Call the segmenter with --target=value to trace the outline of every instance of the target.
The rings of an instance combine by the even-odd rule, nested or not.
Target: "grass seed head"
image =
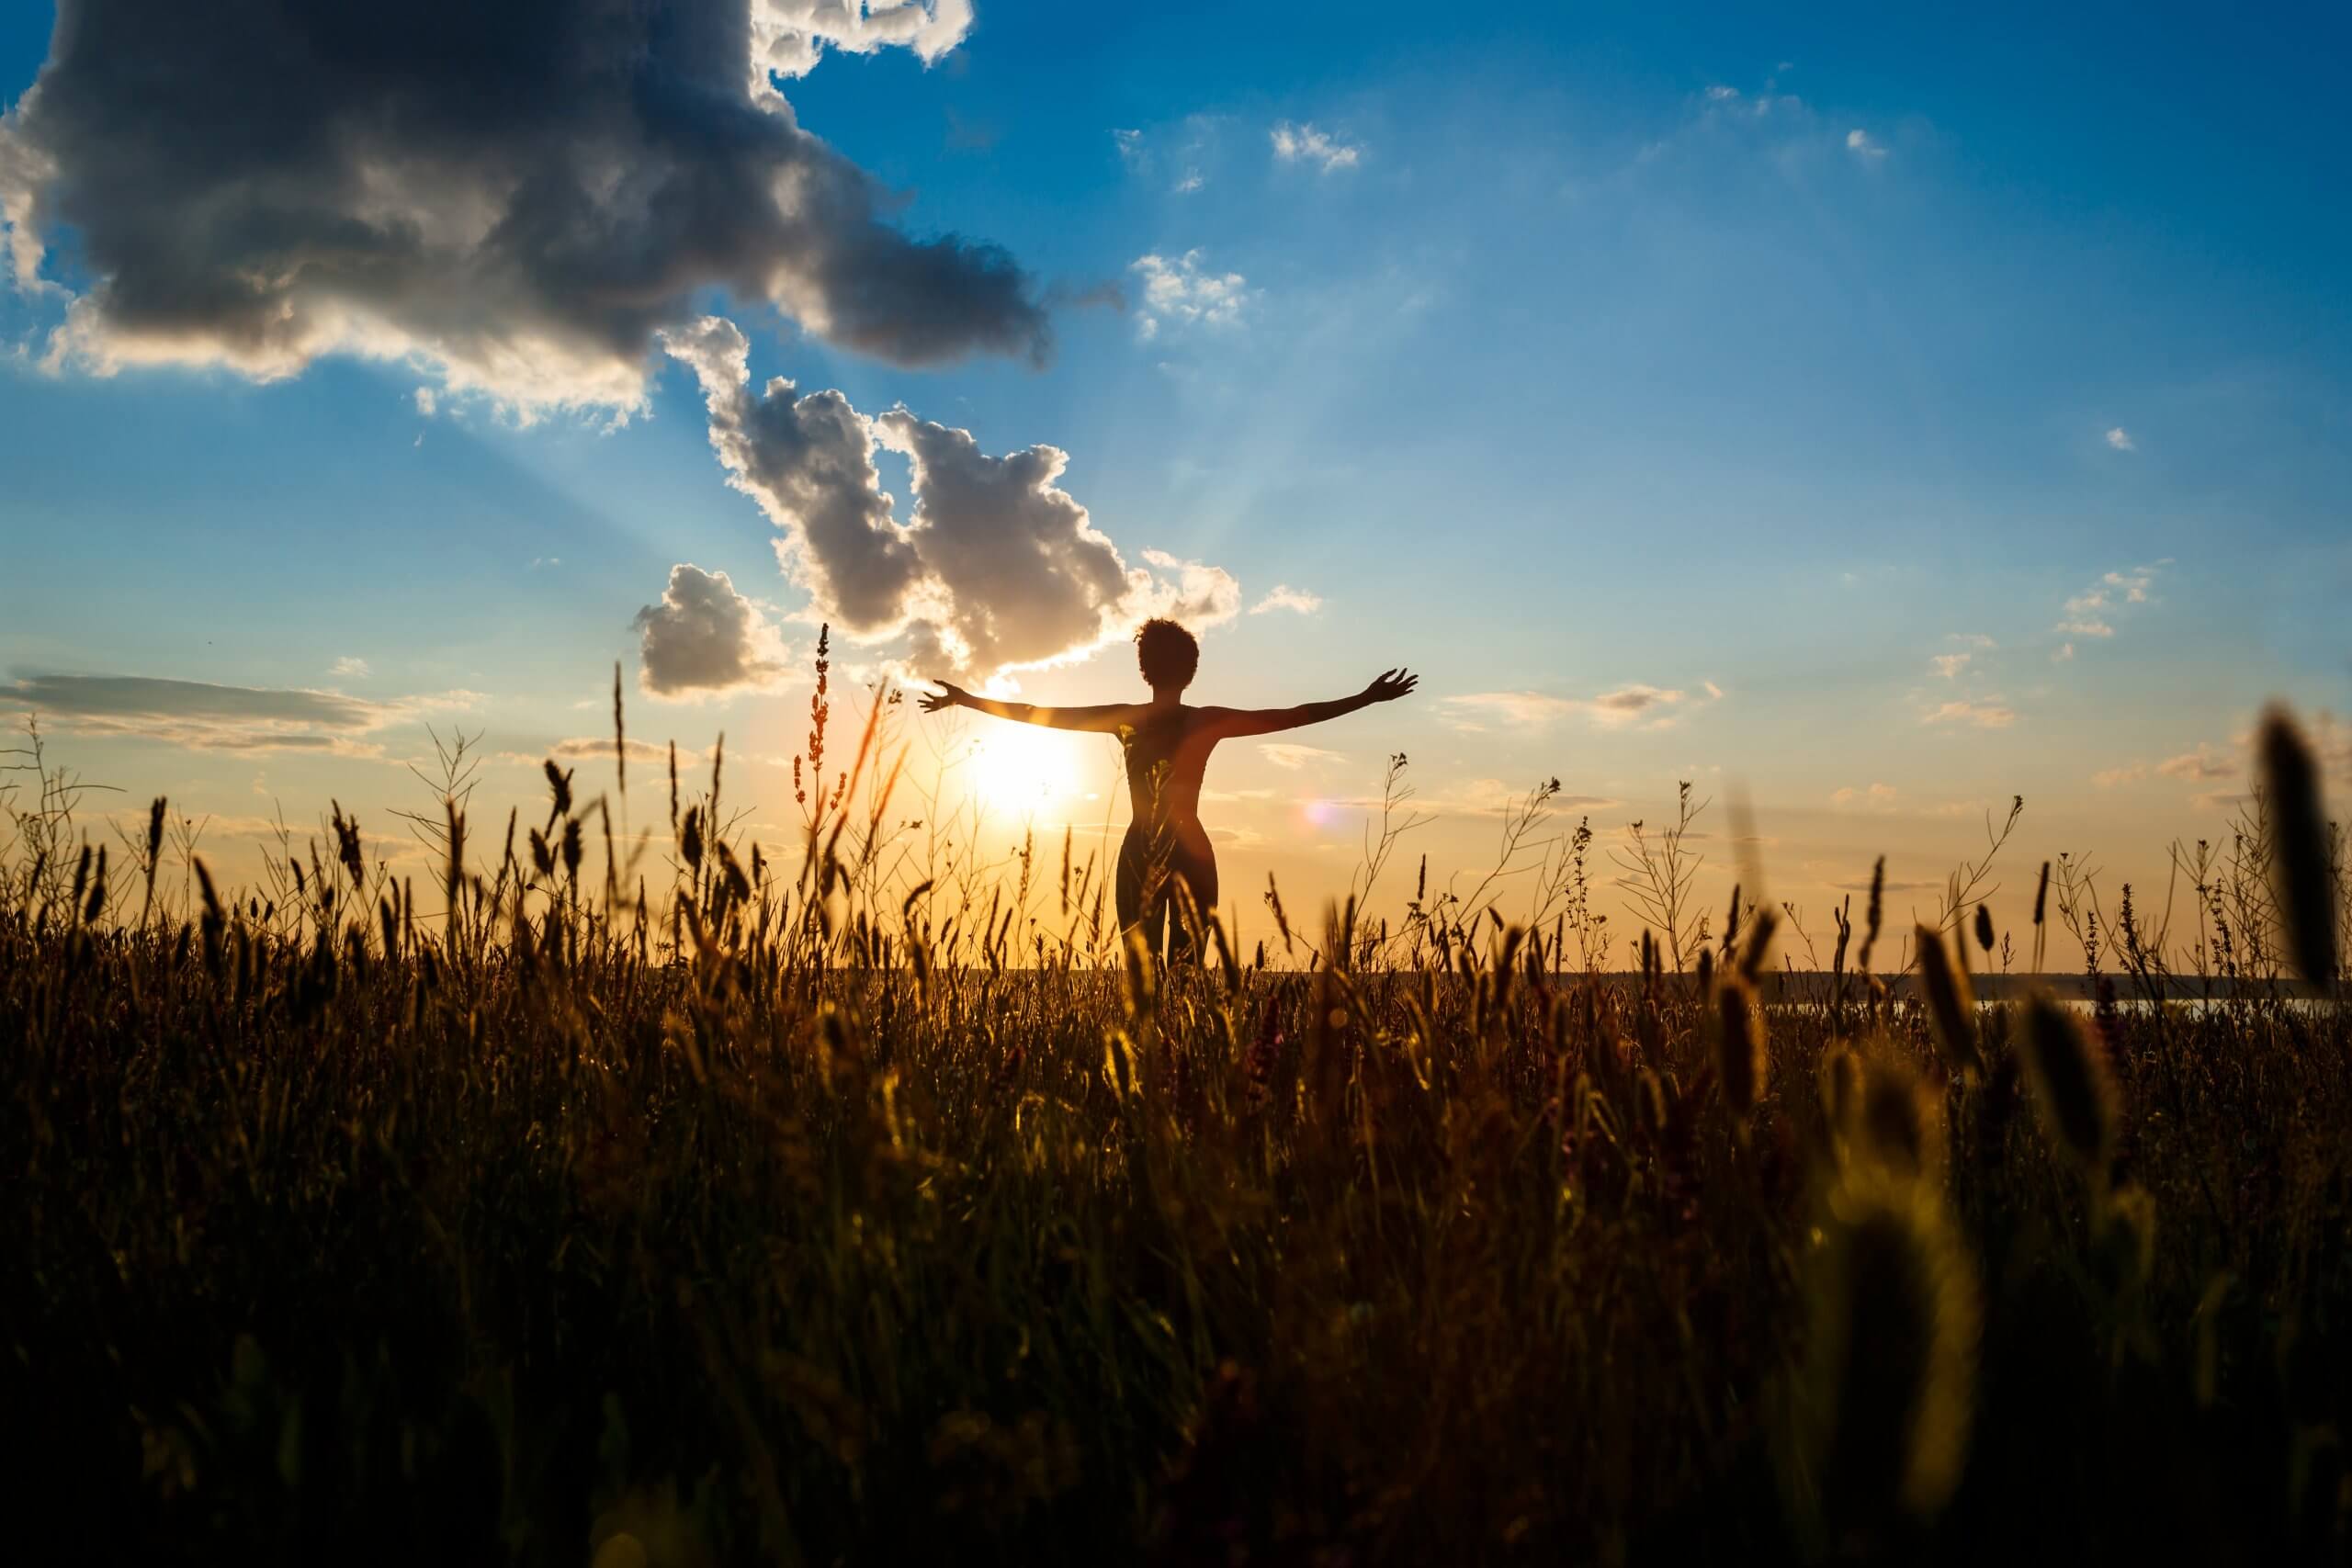
[[[1770,1074],[1764,1031],[1753,987],[1743,976],[1727,976],[1717,992],[1716,1068],[1727,1106],[1740,1118],[1751,1114],[1765,1090]]]
[[[2118,1119],[2118,1094],[2103,1047],[2070,1014],[2046,996],[2036,995],[2029,1004],[2022,1043],[2024,1060],[2036,1103],[2052,1141],[2071,1156],[2095,1182],[2104,1180],[2110,1162]]]
[[[1982,1076],[1982,1060],[1977,1043],[1974,1002],[1966,972],[1955,962],[1939,931],[1923,923],[1916,927],[1919,980],[1934,1032],[1949,1067],[1955,1077]]]
[[[2272,841],[2271,855],[2278,903],[2285,925],[2290,956],[2306,980],[2322,987],[2333,982],[2336,973],[2335,887],[2317,765],[2303,735],[2283,707],[2274,705],[2264,715],[2257,744]]]
[[[1932,1517],[1950,1498],[1962,1472],[1972,1426],[1980,1309],[1973,1270],[1951,1231],[1932,1183],[1857,1169],[1832,1189],[1823,1218],[1824,1242],[1811,1282],[1805,1424],[1817,1505],[1825,1522],[1842,1540],[1869,1539],[1904,1517]]]

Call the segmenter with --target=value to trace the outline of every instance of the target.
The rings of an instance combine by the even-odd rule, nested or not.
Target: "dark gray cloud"
[[[673,565],[661,604],[642,607],[632,621],[640,637],[640,684],[651,694],[674,697],[697,695],[770,684],[784,674],[785,647],[756,604],[735,590],[726,572],[707,572],[688,562]]]
[[[19,280],[38,281],[47,243],[70,239],[89,285],[73,302],[51,354],[100,370],[139,362],[225,363],[253,376],[288,376],[327,351],[425,359],[459,389],[481,389],[515,404],[637,405],[653,333],[686,319],[689,298],[712,287],[772,304],[828,340],[902,366],[932,365],[981,351],[1043,358],[1049,330],[1031,280],[1003,250],[951,235],[912,239],[883,220],[891,197],[798,122],[768,74],[806,70],[820,47],[913,46],[928,59],[963,34],[969,6],[942,0],[860,14],[805,0],[411,0],[390,6],[336,0],[63,0],[40,77],[0,125],[0,205]]]
[[[1083,656],[1150,614],[1172,614],[1198,626],[1230,619],[1239,609],[1238,584],[1221,569],[1147,550],[1143,558],[1165,576],[1127,565],[1111,539],[1094,527],[1086,508],[1059,486],[1069,456],[1044,444],[997,457],[982,451],[970,433],[922,419],[901,408],[868,420],[834,389],[799,395],[793,382],[777,377],[755,393],[750,384],[747,339],[730,321],[711,318],[663,333],[666,349],[695,372],[707,399],[711,440],[734,486],[752,497],[785,533],[779,558],[825,615],[852,635],[872,639],[904,633],[917,670],[964,674],[1039,666]],[[902,525],[874,466],[877,443],[909,458],[914,506]]]
[[[379,702],[323,691],[243,687],[155,677],[29,674],[0,685],[0,709],[17,708],[60,719],[76,734],[137,738],[207,750],[327,750],[372,756],[379,749],[364,737],[395,723],[473,705],[476,694],[459,692]]]

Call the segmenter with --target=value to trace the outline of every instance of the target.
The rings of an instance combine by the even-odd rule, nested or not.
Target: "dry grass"
[[[1362,931],[1351,902],[1312,932],[1282,919],[1298,964],[1160,972],[1103,931],[1094,870],[1028,859],[991,895],[953,850],[892,834],[889,715],[878,707],[850,768],[807,767],[808,853],[791,874],[741,844],[718,798],[672,799],[662,865],[632,860],[611,811],[550,766],[548,818],[503,844],[467,821],[463,749],[417,825],[442,852],[453,918],[422,913],[345,816],[276,890],[228,897],[159,802],[111,875],[47,816],[0,874],[0,1403],[24,1443],[10,1466],[20,1548],[163,1558],[579,1562],[1317,1562],[2281,1559],[2344,1551],[2341,1424],[2351,1412],[2351,1030],[2341,1004],[2100,1005],[2086,1033],[1969,999],[1962,908],[1918,937],[1927,1007],[1847,966],[1843,913],[1834,980],[1801,986],[1774,972],[1772,920],[1735,913],[1712,943],[1671,863],[1643,874],[1669,920],[1639,976],[1593,976],[1581,835],[1542,871],[1552,930],[1419,887],[1403,928]],[[2177,981],[2076,899],[2130,996]],[[2231,953],[2312,949],[2311,929],[2253,931],[2199,889]],[[185,908],[154,890],[171,830],[193,885]]]

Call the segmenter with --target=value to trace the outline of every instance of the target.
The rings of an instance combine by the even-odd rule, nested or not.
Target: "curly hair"
[[[1155,617],[1144,623],[1136,634],[1139,668],[1144,680],[1155,689],[1171,685],[1181,688],[1190,685],[1198,668],[1199,649],[1196,637],[1181,625],[1170,619]]]

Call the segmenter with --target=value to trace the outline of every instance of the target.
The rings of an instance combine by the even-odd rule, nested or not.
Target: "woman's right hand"
[[[936,682],[941,688],[940,692],[924,694],[920,700],[923,711],[930,713],[965,705],[968,700],[968,694],[963,689],[952,683],[942,681]]]

